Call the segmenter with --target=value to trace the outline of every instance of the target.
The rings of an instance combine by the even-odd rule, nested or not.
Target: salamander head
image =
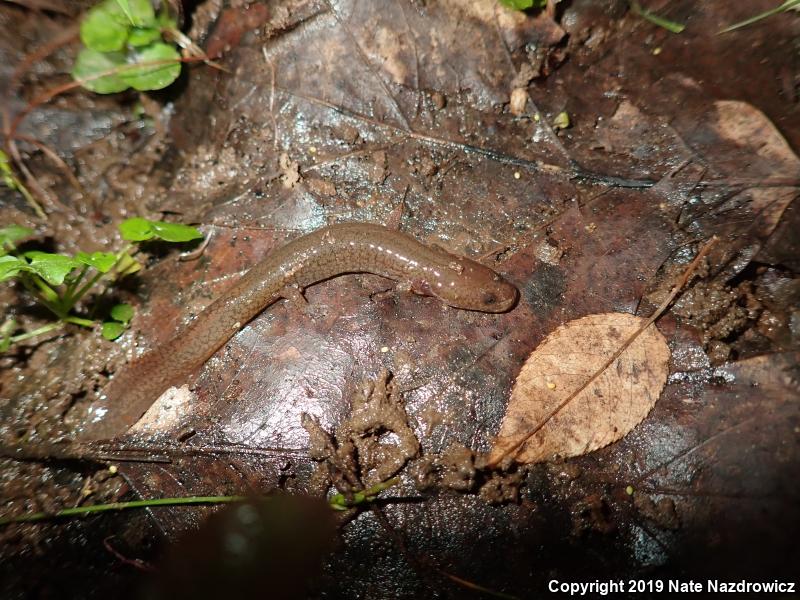
[[[433,296],[450,306],[461,309],[492,313],[500,313],[508,311],[516,304],[519,294],[517,288],[491,269],[471,259],[451,255],[447,265],[432,272],[426,281],[414,282],[412,288],[417,293]]]

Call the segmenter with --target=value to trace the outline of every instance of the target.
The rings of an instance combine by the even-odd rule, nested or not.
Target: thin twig
[[[17,134],[15,139],[34,145],[59,168],[72,186],[78,192],[83,196],[87,195],[82,185],[65,161],[52,149],[47,145],[39,140],[29,136]]]

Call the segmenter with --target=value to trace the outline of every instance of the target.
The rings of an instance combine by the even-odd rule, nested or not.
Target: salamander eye
[[[484,305],[491,306],[497,301],[497,297],[493,293],[489,292],[485,292],[482,296],[482,301]]]

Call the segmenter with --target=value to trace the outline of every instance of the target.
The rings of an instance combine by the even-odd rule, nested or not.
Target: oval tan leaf
[[[605,313],[591,315],[569,322],[551,333],[527,359],[515,383],[505,417],[490,454],[489,464],[499,462],[526,439],[515,455],[516,462],[529,463],[584,454],[600,448],[620,439],[641,422],[653,407],[667,379],[670,351],[662,334],[652,325],[642,332],[612,364],[603,370],[603,366],[644,325],[645,319],[622,313]],[[587,386],[560,408],[581,386]]]

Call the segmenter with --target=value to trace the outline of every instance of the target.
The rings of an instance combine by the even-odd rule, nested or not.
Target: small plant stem
[[[75,290],[86,274],[89,268],[89,265],[84,265],[78,275],[71,281],[62,297],[62,301],[65,306],[73,306],[75,302],[72,300]]]
[[[90,328],[94,327],[95,323],[94,321],[74,316],[69,316],[69,315],[62,318],[62,321],[66,323],[70,323],[85,327]]]
[[[38,328],[32,331],[10,337],[11,344],[23,341],[49,332],[63,327],[65,325],[64,321],[60,321],[51,323]]]
[[[351,501],[348,501],[344,494],[337,494],[331,497],[329,501],[330,506],[335,510],[346,510],[362,503],[373,501],[379,493],[399,483],[401,481],[397,476],[384,482],[382,482],[364,490],[353,492]]]
[[[47,216],[45,212],[39,203],[20,181],[17,188],[23,196],[28,204],[33,210],[37,217],[44,220],[47,220]]]
[[[5,181],[9,188],[15,189],[21,193],[29,205],[33,210],[38,218],[46,220],[47,218],[46,214],[39,203],[38,203],[25,186],[15,175],[10,174],[10,181]]]
[[[41,512],[24,514],[10,517],[0,518],[0,525],[12,523],[33,522],[62,517],[85,515],[102,512],[122,510],[136,508],[143,508],[159,506],[191,505],[204,504],[216,504],[236,502],[246,500],[245,496],[193,496],[191,497],[179,497],[121,502],[63,509],[52,513]]]
[[[60,299],[58,293],[43,280],[38,276],[35,275],[31,277],[37,288],[38,287],[43,298],[52,303],[59,305],[60,303]]]
[[[782,4],[775,8],[766,11],[737,23],[721,30],[719,34],[731,32],[732,31],[747,26],[774,15],[800,5],[800,0],[787,0]]]
[[[95,312],[100,302],[109,289],[109,283],[113,283],[117,278],[124,274],[117,270],[121,262],[126,256],[133,257],[139,250],[138,246],[133,253],[129,252],[134,248],[133,244],[128,243],[125,247],[116,254],[116,261],[105,275],[112,275],[115,277],[110,280],[106,280],[104,287],[99,293],[89,312],[90,316],[94,317]]]
[[[63,306],[64,302],[46,283],[36,276],[31,277],[22,277],[21,279],[27,290],[36,297],[39,302],[49,310],[63,323],[70,323],[89,328],[95,326],[93,321],[68,314],[72,306],[67,307]],[[47,298],[43,296],[48,291],[56,296],[55,302],[52,302]],[[41,291],[36,289],[30,279],[39,284]],[[11,341],[17,341],[15,337]]]
[[[52,303],[44,297],[31,280],[37,281],[39,277],[33,276],[33,277],[23,274],[20,279],[27,290],[30,293],[46,308],[58,318],[62,319],[67,315],[61,312],[60,307],[56,304]]]
[[[119,263],[126,254],[128,254],[133,247],[133,244],[127,243],[125,247],[117,253],[117,259],[114,264],[110,270],[112,270],[117,267]],[[134,254],[139,251],[138,247]]]
[[[630,5],[632,12],[646,20],[673,33],[678,34],[682,32],[685,28],[683,24],[671,21],[653,13],[641,6],[637,0],[631,0]]]
[[[83,287],[69,296],[67,307],[70,311],[79,300],[99,281],[109,274],[119,274],[114,272],[122,260],[132,248],[132,244],[128,243],[125,247],[116,254],[116,259],[114,263],[106,273],[98,272],[90,279],[86,283]]]
[[[97,283],[105,274],[98,271],[94,276],[87,281],[85,285],[72,295],[68,300],[65,297],[65,304],[68,311],[72,309],[77,302]]]

